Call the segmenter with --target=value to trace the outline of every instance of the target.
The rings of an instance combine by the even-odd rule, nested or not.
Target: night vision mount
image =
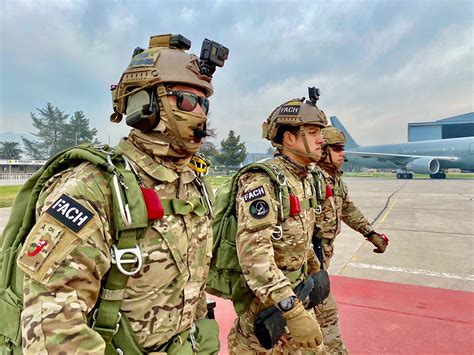
[[[309,100],[306,101],[307,104],[310,104],[316,107],[317,105],[317,101],[319,100],[320,96],[320,89],[315,87],[308,87],[308,90]]]

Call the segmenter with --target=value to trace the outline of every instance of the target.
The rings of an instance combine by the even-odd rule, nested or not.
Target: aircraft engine
[[[440,165],[439,160],[428,157],[424,158],[418,158],[410,162],[406,165],[406,169],[410,171],[412,171],[419,174],[435,174],[439,171],[440,167]]]

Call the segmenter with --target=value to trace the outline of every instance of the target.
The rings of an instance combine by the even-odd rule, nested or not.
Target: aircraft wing
[[[429,156],[405,154],[387,153],[370,152],[356,151],[352,151],[348,150],[350,151],[345,151],[346,156],[354,156],[362,158],[368,158],[377,159],[378,161],[385,162],[389,161],[395,164],[401,165],[405,165],[411,161],[415,160],[419,158],[430,158],[435,159],[441,161],[457,161],[459,157],[439,156]]]

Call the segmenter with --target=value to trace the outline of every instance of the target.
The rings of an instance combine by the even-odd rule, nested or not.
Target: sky
[[[270,144],[261,138],[261,124],[278,105],[292,98],[307,96],[307,86],[320,87],[321,95],[318,105],[328,116],[337,116],[360,145],[407,142],[407,123],[430,121],[474,111],[474,68],[473,45],[474,20],[473,1],[454,0],[444,1],[329,1],[325,0],[297,1],[186,1],[108,0],[82,1],[0,0],[0,132],[35,132],[29,115],[49,102],[66,113],[83,112],[97,130],[101,142],[114,144],[130,130],[125,123],[115,124],[108,121],[112,110],[109,86],[116,83],[127,66],[135,47],[147,47],[149,36],[166,33],[181,34],[193,41],[191,51],[199,56],[203,38],[215,40],[229,48],[229,60],[215,73],[213,82],[215,93],[211,98],[210,124],[219,135],[211,141],[218,146],[232,128],[242,139],[250,152],[265,152]]]

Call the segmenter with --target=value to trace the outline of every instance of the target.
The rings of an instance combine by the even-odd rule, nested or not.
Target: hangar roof
[[[412,126],[435,125],[457,124],[474,123],[474,112],[469,112],[471,113],[467,113],[438,120],[430,122],[418,122],[410,123],[407,125]]]

